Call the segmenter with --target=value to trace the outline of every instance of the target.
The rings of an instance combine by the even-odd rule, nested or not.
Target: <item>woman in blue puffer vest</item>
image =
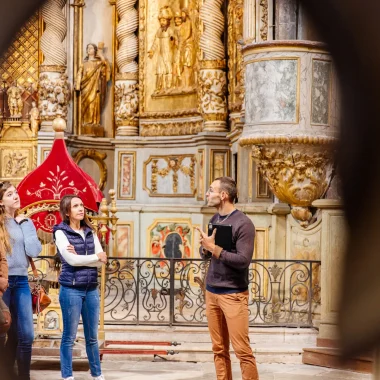
[[[61,372],[64,380],[74,380],[72,369],[72,351],[77,332],[80,316],[82,316],[86,345],[86,350],[89,362],[91,374],[94,380],[104,380],[101,369],[97,336],[98,336],[99,309],[100,305],[98,286],[98,268],[107,262],[107,257],[92,226],[87,217],[82,200],[76,195],[65,195],[60,201],[60,213],[63,221],[59,225],[55,225],[53,229],[55,242],[62,261],[62,270],[59,278],[60,288],[59,299],[63,316],[63,332],[60,350]]]

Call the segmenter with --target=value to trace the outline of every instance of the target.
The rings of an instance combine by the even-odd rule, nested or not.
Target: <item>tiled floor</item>
[[[145,361],[105,361],[102,365],[103,370],[106,380],[199,380],[216,380],[213,363],[164,362],[160,361],[155,362]],[[371,375],[303,365],[287,364],[259,364],[258,367],[260,376],[260,380],[305,380],[311,379],[320,380],[369,380],[373,377]],[[52,380],[61,379],[59,368],[59,361],[49,361],[39,360],[32,363],[32,380]],[[76,361],[74,368],[75,380],[91,380],[86,361]],[[241,380],[239,365],[233,364],[233,376],[234,380]]]

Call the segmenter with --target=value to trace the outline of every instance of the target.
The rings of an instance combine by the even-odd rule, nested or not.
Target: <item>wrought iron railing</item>
[[[205,278],[209,263],[200,259],[171,259],[141,258],[116,258],[110,257],[103,282],[105,291],[103,315],[106,324],[136,324],[189,325],[207,325],[205,307]],[[250,325],[285,326],[300,326],[309,327],[313,325],[313,319],[318,316],[320,303],[320,261],[272,260],[253,260],[249,269],[249,301]],[[51,269],[54,264],[53,259],[46,257],[41,257],[35,261],[39,262],[41,278],[51,277]]]

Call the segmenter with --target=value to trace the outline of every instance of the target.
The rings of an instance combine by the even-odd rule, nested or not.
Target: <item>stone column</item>
[[[222,39],[225,23],[224,16],[221,9],[224,0],[205,0],[200,10],[200,18],[203,24],[203,32],[200,41],[200,46],[202,53],[202,59],[200,63],[199,88],[200,104],[201,111],[204,122],[204,131],[217,132],[222,132],[227,131],[227,102],[226,98],[227,88],[225,52],[225,48]]]
[[[67,57],[63,44],[67,31],[66,19],[64,15],[63,10],[66,4],[66,0],[47,0],[41,8],[42,17],[45,24],[45,29],[40,42],[44,60],[40,67],[39,88],[39,108],[41,121],[41,132],[52,132],[52,123],[58,112],[66,120],[68,103],[70,95],[69,86],[66,73]]]
[[[256,0],[244,0],[244,4],[243,25],[243,38],[245,43],[250,43],[254,41],[256,37]]]
[[[276,0],[275,19],[275,34],[276,40],[293,40],[297,39],[297,1],[293,0]]]
[[[138,77],[138,66],[136,59],[138,52],[138,40],[135,33],[138,27],[138,13],[135,7],[137,0],[117,0],[116,3],[117,12],[120,20],[116,29],[116,35],[119,45],[116,55],[116,62],[118,69],[115,82],[115,106],[114,110],[115,118],[115,122],[117,127],[116,136],[133,136],[138,135],[138,101],[138,87],[137,83]]]
[[[345,250],[346,238],[346,224],[343,209],[343,205],[341,201],[329,199],[320,199],[313,202],[313,206],[321,210],[322,225],[321,238],[322,245],[321,250],[321,320],[317,342],[318,347],[336,347],[338,338],[337,320],[338,318],[338,307],[340,296],[339,292],[341,280],[341,274],[343,270],[343,262]]]

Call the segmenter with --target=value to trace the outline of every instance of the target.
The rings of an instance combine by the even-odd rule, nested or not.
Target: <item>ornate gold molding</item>
[[[176,122],[162,123],[157,123],[141,124],[141,136],[172,136],[189,135],[193,135],[198,133],[202,131],[203,124],[202,120],[197,120],[195,121]]]
[[[200,115],[200,112],[195,108],[196,109],[181,110],[177,111],[163,112],[152,112],[140,113],[140,118],[146,119],[167,118],[182,117],[186,116],[191,117]]]
[[[279,51],[283,52],[290,51],[303,51],[311,53],[319,53],[330,54],[327,45],[324,43],[311,41],[301,40],[272,40],[274,41],[269,41],[247,44],[242,47],[242,52],[245,56],[249,53],[258,53],[262,50],[267,52],[272,51]]]
[[[88,158],[96,162],[99,168],[100,172],[100,178],[99,183],[98,185],[100,190],[104,190],[107,180],[107,167],[105,162],[104,161],[108,154],[99,152],[93,149],[82,149],[73,154],[74,163],[79,164],[83,159]]]
[[[200,69],[217,69],[224,70],[226,67],[226,60],[224,59],[220,60],[202,60],[200,63]]]
[[[336,143],[337,139],[333,137],[313,136],[249,136],[247,137],[243,137],[239,140],[240,146],[246,146],[262,144],[296,144],[319,145],[332,145]]]
[[[40,72],[51,72],[64,73],[66,70],[66,66],[58,65],[40,65],[39,68]]]
[[[243,39],[243,17],[244,9],[243,0],[230,0],[228,6],[228,62],[228,88],[229,92],[228,99],[228,107],[231,112],[240,111],[242,103],[240,96],[243,68],[242,62],[241,45],[237,42]]]
[[[115,78],[116,82],[118,80],[138,80],[138,73],[116,73]]]

